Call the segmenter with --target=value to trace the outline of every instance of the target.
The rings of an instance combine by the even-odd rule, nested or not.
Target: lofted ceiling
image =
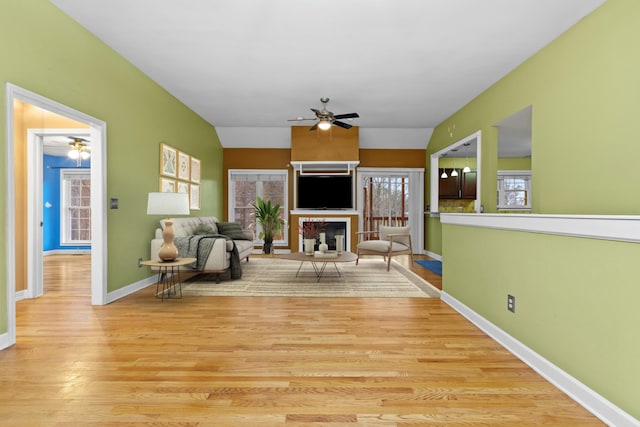
[[[57,6],[215,127],[224,147],[290,147],[290,119],[311,116],[310,108],[322,108],[321,97],[330,97],[328,109],[336,114],[356,112],[361,116],[348,123],[360,127],[360,146],[367,148],[426,148],[433,128],[599,6],[604,0],[283,0],[192,0],[185,2],[170,0],[50,0]]]

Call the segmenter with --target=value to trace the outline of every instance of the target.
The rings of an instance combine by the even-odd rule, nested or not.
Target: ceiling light
[[[454,169],[456,168],[452,169],[451,176],[453,177],[458,176],[458,173],[456,169]]]
[[[463,168],[463,173],[469,173],[471,170],[469,166],[468,165]]]
[[[318,128],[322,130],[327,130],[331,128],[331,124],[329,121],[325,120],[321,120],[318,125]]]
[[[443,172],[440,177],[444,179],[448,178],[448,176],[446,172],[446,169],[443,169]]]

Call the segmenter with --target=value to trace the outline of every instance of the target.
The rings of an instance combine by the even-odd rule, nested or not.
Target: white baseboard
[[[431,258],[441,261],[442,261],[442,256],[438,254],[429,251],[425,251],[426,255],[430,257]]]
[[[15,300],[16,302],[19,301],[26,299],[32,298],[32,296],[29,290],[20,290],[22,291],[17,291],[15,294]]]
[[[140,281],[133,283],[122,288],[116,290],[107,294],[107,299],[106,303],[108,304],[145,288],[157,282],[157,275],[155,274]]]
[[[57,250],[53,250],[43,251],[43,256],[56,255],[68,255],[87,254],[91,254],[91,249],[71,249],[67,250],[61,249],[55,249]]]
[[[496,326],[444,291],[441,291],[441,299],[492,338],[554,385],[560,389],[582,406],[608,425],[619,427],[640,427],[640,421],[624,411],[534,351]]]
[[[2,333],[4,334],[0,334],[0,350],[2,350],[14,344],[10,341],[9,333]]]

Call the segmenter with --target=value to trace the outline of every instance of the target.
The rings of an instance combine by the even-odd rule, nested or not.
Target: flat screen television
[[[353,209],[352,184],[352,175],[302,175],[298,177],[297,194],[297,209],[332,209],[336,210],[345,209]]]

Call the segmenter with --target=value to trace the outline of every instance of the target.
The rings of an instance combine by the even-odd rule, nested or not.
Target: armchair
[[[400,227],[380,226],[378,231],[372,231],[358,232],[359,242],[357,246],[357,255],[356,266],[361,255],[375,255],[382,256],[387,263],[387,272],[390,268],[391,257],[399,255],[409,255],[413,263],[410,226]],[[374,234],[379,234],[379,240],[364,240],[364,237],[368,237]]]

